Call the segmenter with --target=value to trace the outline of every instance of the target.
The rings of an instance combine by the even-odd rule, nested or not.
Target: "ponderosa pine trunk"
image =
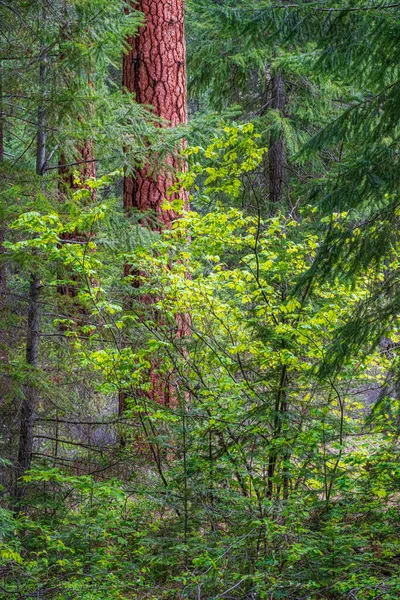
[[[138,35],[128,39],[130,50],[123,58],[123,85],[126,90],[134,94],[138,103],[152,106],[156,116],[164,119],[169,126],[174,127],[187,121],[186,54],[184,23],[184,0],[140,0],[133,6],[144,14],[145,22]],[[169,227],[177,215],[172,211],[163,210],[162,205],[167,196],[167,191],[173,183],[173,170],[182,170],[182,165],[170,155],[167,169],[156,176],[152,174],[149,167],[138,169],[133,177],[126,177],[124,183],[124,206],[128,214],[133,207],[141,211],[153,211],[162,227]]]
[[[131,5],[144,14],[145,21],[137,36],[128,38],[129,52],[123,57],[123,85],[126,90],[134,94],[138,103],[152,107],[155,115],[165,120],[165,126],[174,127],[187,122],[186,51],[184,21],[184,0],[140,0]],[[157,217],[157,229],[170,228],[177,215],[173,210],[163,210],[162,206],[174,181],[174,172],[184,170],[184,163],[171,155],[167,159],[166,169],[154,175],[148,165],[137,169],[133,177],[125,176],[123,200],[125,211],[129,215],[133,209],[152,213]],[[175,401],[175,393],[173,389],[172,376],[163,381],[158,373],[158,365],[154,362],[149,374],[151,385],[150,397],[165,406]],[[181,338],[188,333],[187,319],[182,317],[177,319],[176,338]],[[187,203],[187,193],[182,191],[170,195],[169,200],[182,199]],[[125,409],[125,394],[121,391],[119,401],[119,413],[123,413]],[[143,298],[144,304],[151,304],[151,299]],[[129,274],[129,266],[125,266],[125,274]]]

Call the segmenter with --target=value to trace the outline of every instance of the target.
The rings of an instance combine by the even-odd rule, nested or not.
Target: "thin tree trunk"
[[[37,389],[35,384],[32,380],[32,370],[29,375],[29,380],[25,387],[24,394],[24,399],[22,403],[18,459],[18,476],[21,477],[30,468],[32,455],[35,411],[37,403]],[[39,277],[35,274],[32,274],[30,284],[28,318],[26,352],[26,362],[33,371],[38,365],[39,347],[40,331],[40,291],[41,285]],[[23,495],[24,486],[19,483],[17,498]]]
[[[5,231],[6,227],[4,222],[0,219],[0,309],[4,314],[6,310],[7,296],[7,277],[6,264],[4,260],[4,255],[5,251],[4,247],[5,235]],[[0,165],[4,159],[4,131],[3,108],[3,82],[2,65],[0,60]],[[0,361],[4,362],[8,362],[8,354],[7,350],[8,342],[7,330],[0,330]]]
[[[38,124],[37,139],[36,162],[36,173],[41,176],[44,174],[44,169],[46,165],[46,108],[43,101],[43,103],[38,109]],[[44,89],[46,77],[46,59],[43,54],[46,50],[42,49],[42,59],[40,65],[40,71],[39,76],[41,89],[43,93],[43,99],[44,101],[45,91]]]
[[[6,267],[3,261],[1,256],[4,252],[5,230],[4,223],[0,223],[0,306],[2,306],[5,300],[6,288]],[[0,60],[0,163],[2,163],[4,159],[4,135],[3,112],[3,85],[2,66]]]
[[[284,139],[282,135],[271,134],[268,154],[267,154],[269,166],[269,190],[271,205],[276,206],[281,203],[284,177],[284,171],[286,156]],[[283,72],[279,71],[272,77],[271,82],[272,95],[271,100],[271,108],[277,110],[283,115],[286,103],[285,96]]]
[[[2,65],[0,60],[0,163],[3,162],[4,158],[4,136],[3,115],[3,82]]]
[[[16,492],[16,499],[20,500],[25,495],[26,487],[21,480],[25,472],[29,470],[31,465],[33,447],[35,414],[38,394],[37,385],[34,380],[34,371],[38,366],[40,334],[40,306],[41,284],[38,273],[32,273],[30,280],[26,348],[26,360],[29,370],[28,380],[25,386],[21,412],[21,419],[19,439]],[[39,74],[39,84],[42,96],[42,102],[38,109],[38,121],[36,155],[36,175],[44,176],[46,161],[46,138],[47,140],[45,99],[46,93],[46,50],[44,45],[41,49],[41,60]]]
[[[285,365],[282,369],[279,386],[275,402],[274,419],[272,438],[272,447],[269,454],[268,463],[268,483],[267,498],[272,499],[274,490],[274,480],[278,458],[279,458],[278,452],[274,445],[281,436],[282,426],[287,414],[288,409],[287,392],[287,369]],[[283,485],[287,486],[287,480]]]
[[[1,223],[0,226],[0,281],[0,307],[4,304],[6,292],[7,285],[6,268],[2,255],[4,254],[4,245],[5,238],[4,223]]]

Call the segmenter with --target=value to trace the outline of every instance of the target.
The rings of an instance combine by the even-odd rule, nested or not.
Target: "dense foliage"
[[[399,323],[398,154],[400,99],[396,53],[400,30],[400,5],[368,1],[186,0],[190,121],[171,129],[121,87],[122,56],[143,22],[143,14],[122,0],[3,0],[0,9],[0,598],[41,598],[93,600],[169,599],[234,600],[394,600],[400,596]],[[183,166],[161,209],[177,215],[172,228],[164,228],[155,214],[122,209],[123,181],[145,166],[155,179],[166,167]],[[27,452],[30,420],[32,424],[32,450]],[[171,163],[171,153],[182,155]]]

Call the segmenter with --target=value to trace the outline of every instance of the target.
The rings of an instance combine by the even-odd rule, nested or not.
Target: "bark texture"
[[[2,306],[5,298],[7,286],[6,268],[1,255],[3,255],[5,251],[4,247],[5,235],[4,226],[1,222],[0,227],[0,285],[0,306]]]
[[[0,307],[2,307],[5,301],[6,288],[7,284],[6,275],[6,268],[5,263],[1,259],[2,259],[1,255],[4,254],[4,246],[3,246],[5,239],[4,223],[0,223],[0,303]],[[0,64],[0,163],[2,163],[4,159],[4,136],[3,113],[3,97],[2,82],[1,61]],[[1,350],[0,352],[0,360],[2,357]]]
[[[281,202],[282,198],[284,174],[284,169],[286,157],[284,140],[282,135],[277,136],[272,134],[270,140],[270,144],[268,153],[269,171],[269,185],[270,201],[275,206]],[[271,89],[272,93],[271,100],[271,108],[280,111],[283,115],[286,103],[285,96],[283,72],[279,72],[271,78]]]
[[[32,454],[34,434],[35,411],[37,404],[37,389],[33,381],[33,371],[29,375],[30,379],[25,387],[21,411],[21,419],[19,443],[17,476],[20,477],[30,468]],[[29,299],[26,352],[26,361],[30,368],[35,369],[38,365],[40,333],[40,290],[41,284],[38,276],[34,274],[31,277]],[[24,491],[24,486],[20,481],[17,490],[17,498],[22,498]]]
[[[0,60],[0,161],[1,163],[4,159],[4,136],[3,115],[3,80],[1,62]]]
[[[84,183],[91,179],[96,178],[97,170],[97,164],[94,158],[93,142],[89,140],[84,142],[82,146],[78,148],[76,160],[76,165],[70,166],[67,162],[65,157],[62,153],[59,160],[59,172],[60,176],[59,189],[61,201],[73,191],[82,187],[89,190],[89,203],[94,203],[96,200],[96,189],[90,188]],[[58,293],[62,296],[70,298],[75,298],[79,290],[78,282],[76,276],[66,273],[66,278],[71,278],[71,283],[58,284]],[[72,233],[62,233],[61,238],[64,242],[77,243],[84,243],[88,241],[86,234],[77,231]],[[73,173],[74,169],[78,169],[81,183],[80,186],[74,182],[74,177]]]
[[[135,94],[136,102],[153,108],[154,115],[165,120],[166,126],[174,127],[187,122],[186,50],[184,23],[184,0],[139,0],[131,5],[143,13],[145,21],[137,36],[128,38],[129,51],[123,58],[123,86],[128,92]],[[178,215],[172,210],[163,210],[162,206],[169,189],[174,184],[174,172],[184,170],[184,163],[171,155],[166,160],[165,170],[154,175],[148,165],[136,171],[134,177],[125,177],[123,198],[125,211],[129,215],[133,208],[143,212],[149,212],[157,217],[158,228],[163,229],[169,228]],[[163,363],[154,359],[150,368],[148,377],[151,384],[150,399],[167,406],[176,402],[176,393],[173,374],[161,374]],[[176,330],[176,339],[188,335],[187,318],[182,317],[177,319]],[[187,193],[183,191],[173,193],[169,200],[182,199],[186,205],[188,201]],[[121,391],[119,397],[119,413],[123,413],[126,407],[126,393]],[[155,300],[147,296],[142,299],[144,305],[150,306]],[[154,315],[155,320],[161,328],[164,324],[159,315]],[[131,274],[130,265],[125,265],[124,276]]]
[[[145,23],[138,35],[127,40],[131,51],[123,57],[123,84],[127,91],[134,93],[138,103],[152,106],[156,116],[164,119],[172,127],[187,122],[186,54],[184,24],[184,7],[183,0],[140,0],[134,7],[145,15]],[[161,207],[170,187],[174,182],[172,173],[174,169],[182,170],[182,164],[171,156],[168,157],[165,171],[155,176],[148,167],[137,170],[134,177],[126,177],[124,184],[124,207],[128,213],[133,207],[141,211],[151,211],[155,213],[163,227],[169,227],[177,215],[172,211],[163,211]],[[179,193],[174,197],[182,197]]]
[[[93,141],[89,140],[83,143],[77,150],[76,155],[76,163],[72,164],[67,163],[66,156],[62,153],[59,160],[59,171],[60,177],[59,190],[62,195],[67,195],[72,190],[77,190],[81,186],[74,183],[73,171],[78,170],[82,186],[90,191],[90,202],[96,201],[96,190],[88,187],[85,183],[90,179],[96,178],[97,172],[97,163],[94,157]]]
[[[32,273],[30,280],[26,345],[26,361],[29,368],[29,373],[24,389],[24,398],[22,403],[19,440],[18,459],[16,472],[17,478],[15,496],[18,501],[25,496],[26,487],[21,479],[25,472],[31,468],[34,434],[35,413],[38,399],[38,389],[35,381],[34,372],[38,365],[39,358],[40,326],[41,317],[40,313],[41,287],[40,279],[38,273]],[[47,63],[46,48],[42,45],[41,52],[42,58],[39,71],[39,83],[42,94],[42,101],[38,108],[38,123],[36,139],[36,174],[41,176],[45,174],[46,158],[47,126],[47,116],[45,108]]]

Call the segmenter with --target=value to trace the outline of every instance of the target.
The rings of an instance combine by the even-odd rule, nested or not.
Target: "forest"
[[[392,0],[0,0],[0,600],[395,600],[400,598],[400,28],[400,3]]]

